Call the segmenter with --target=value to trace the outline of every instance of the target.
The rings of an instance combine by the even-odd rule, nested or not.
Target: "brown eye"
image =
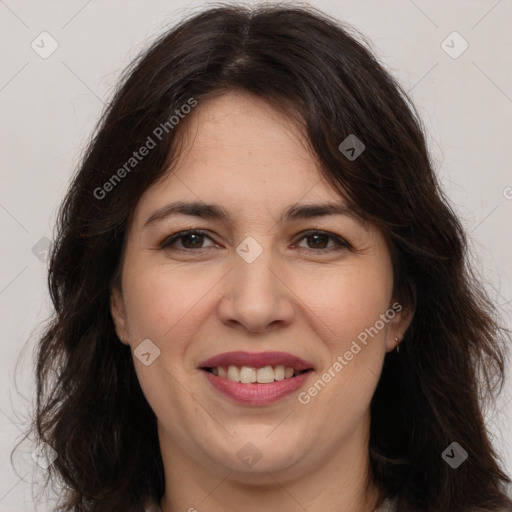
[[[330,233],[319,231],[311,231],[304,234],[300,240],[306,240],[308,247],[303,247],[299,246],[301,250],[311,254],[319,254],[328,253],[341,250],[351,249],[350,244],[340,237]],[[202,231],[194,230],[185,231],[179,232],[165,239],[160,245],[161,249],[185,252],[202,252],[210,247],[203,247],[203,243],[207,239],[214,241]],[[331,241],[333,245],[330,248],[328,245]]]
[[[189,248],[196,249],[201,248],[203,242],[204,236],[205,235],[194,233],[189,233],[191,234],[184,235],[181,237],[181,241],[185,248]],[[187,247],[188,244],[189,246],[189,242],[192,247]]]
[[[168,249],[176,245],[176,242],[181,242],[181,247],[177,247],[176,250],[191,251],[195,251],[205,249],[202,245],[205,238],[212,239],[202,232],[194,230],[195,231],[185,231],[177,233],[166,239],[160,244],[160,249]]]
[[[321,234],[311,234],[313,235],[308,235],[306,238],[307,241],[312,244],[314,249],[326,249],[325,245],[329,243],[329,238],[327,235]]]
[[[330,233],[319,231],[312,231],[305,234],[300,240],[306,240],[309,246],[308,248],[304,248],[306,252],[313,253],[331,252],[333,251],[345,249],[351,249],[350,244],[343,239]],[[326,247],[330,240],[334,241],[334,246]]]

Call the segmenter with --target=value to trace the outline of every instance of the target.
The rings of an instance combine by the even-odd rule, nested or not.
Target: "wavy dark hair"
[[[149,500],[158,501],[164,494],[164,474],[155,417],[139,385],[129,347],[119,342],[110,312],[111,290],[118,284],[122,250],[135,207],[145,190],[168,172],[179,153],[179,133],[185,123],[163,130],[156,146],[119,180],[112,178],[153,133],[193,97],[197,102],[232,91],[244,91],[263,99],[300,126],[324,176],[362,217],[378,226],[389,240],[393,260],[395,297],[414,314],[399,351],[388,352],[371,407],[369,454],[372,478],[385,496],[397,496],[399,511],[455,512],[512,510],[504,488],[510,482],[489,439],[483,412],[503,386],[508,331],[501,326],[499,314],[469,265],[467,240],[461,225],[440,188],[427,148],[423,123],[404,90],[378,62],[365,39],[352,28],[311,7],[274,4],[256,6],[216,5],[190,15],[164,33],[126,70],[91,139],[61,207],[50,258],[49,287],[55,311],[37,345],[37,402],[32,426],[38,438],[52,446],[59,454],[49,470],[47,483],[59,483],[65,489],[60,510],[79,512],[141,511]],[[454,471],[440,455],[454,441],[468,451],[468,459]],[[338,147],[352,133],[366,145],[363,153],[351,162]]]

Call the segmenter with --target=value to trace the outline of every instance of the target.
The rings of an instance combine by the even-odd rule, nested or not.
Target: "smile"
[[[243,352],[232,352],[218,355],[201,363],[200,368],[211,385],[218,392],[239,404],[248,405],[266,405],[281,399],[300,389],[314,371],[311,364],[295,356],[279,352],[269,352],[258,354]]]

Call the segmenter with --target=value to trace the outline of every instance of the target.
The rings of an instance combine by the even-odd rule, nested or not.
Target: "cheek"
[[[212,289],[211,279],[205,271],[203,275],[199,269],[193,272],[180,268],[171,269],[163,265],[148,266],[138,265],[132,265],[132,271],[127,273],[125,277],[126,289],[125,295],[126,313],[131,338],[148,338],[153,339],[163,346],[166,340],[172,337],[173,332],[179,332],[180,336],[173,338],[181,339],[184,334],[183,330],[194,325],[193,319],[195,311],[199,310],[201,299]]]
[[[327,338],[332,338],[339,343],[353,339],[363,330],[372,325],[387,309],[391,298],[392,282],[391,268],[386,259],[362,260],[328,267],[320,265],[312,270],[296,269],[287,273],[287,281],[292,292],[288,300],[295,302],[298,315],[308,317],[313,321],[322,320],[316,329],[318,334],[324,333]],[[128,328],[133,342],[147,338],[157,340],[164,344],[174,329],[176,339],[186,338],[186,331],[197,326],[204,308],[214,300],[216,283],[222,288],[223,269],[214,270],[211,266],[202,266],[198,264],[170,265],[163,264],[149,265],[136,257],[127,267],[128,271],[123,277]],[[295,318],[299,323],[302,318]]]
[[[309,297],[308,304],[319,320],[318,325],[326,325],[329,329],[323,328],[324,335],[324,345],[328,352],[325,365],[318,373],[317,378],[306,391],[320,414],[324,407],[332,408],[332,415],[340,417],[340,421],[356,420],[361,417],[368,406],[377,384],[386,350],[385,339],[389,321],[395,316],[394,310],[390,310],[392,287],[391,267],[384,261],[380,264],[339,269],[331,274],[328,279],[317,281],[316,286],[304,288],[304,297]],[[319,293],[319,283],[323,283],[323,293]]]
[[[135,368],[140,385],[151,407],[162,418],[175,417],[178,410],[176,425],[181,421],[186,422],[187,415],[200,414],[188,393],[182,393],[182,383],[189,377],[184,362],[187,358],[188,350],[200,324],[197,316],[201,311],[201,299],[212,289],[211,274],[188,270],[159,264],[151,265],[144,261],[135,259],[127,260],[126,271],[123,277],[123,286],[127,321],[132,352],[143,339],[150,339],[160,349],[160,356],[149,366],[141,365],[134,356]]]
[[[366,329],[374,325],[389,308],[392,290],[392,280],[391,269],[384,260],[378,264],[370,265],[348,265],[344,267],[340,267],[324,275],[308,277],[307,283],[302,290],[302,297],[304,301],[315,314],[329,328],[327,332],[331,341],[331,348],[340,351],[347,345]],[[379,330],[385,331],[379,322]]]

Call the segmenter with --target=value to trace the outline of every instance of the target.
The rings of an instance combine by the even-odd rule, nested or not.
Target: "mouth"
[[[269,352],[257,354],[245,352],[232,352],[218,355],[200,364],[199,368],[216,391],[233,401],[245,405],[263,405],[272,403],[289,395],[304,385],[304,384],[314,372],[314,368],[311,363],[292,355],[279,352]]]

